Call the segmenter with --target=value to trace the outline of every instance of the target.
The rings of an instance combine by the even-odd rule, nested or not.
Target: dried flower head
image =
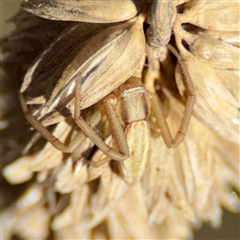
[[[117,94],[132,75],[141,79],[143,88],[151,92],[152,99],[157,98],[162,107],[162,113],[167,119],[170,131],[174,133],[178,131],[180,120],[184,115],[187,96],[192,94],[187,85],[185,71],[191,80],[194,89],[195,103],[186,136],[181,144],[175,148],[168,148],[157,120],[155,105],[150,100],[148,118],[140,121],[139,125],[126,125],[127,143],[133,160],[143,162],[141,176],[132,185],[128,184],[133,175],[124,172],[125,168],[130,169],[137,165],[122,165],[115,161],[105,161],[106,155],[86,136],[81,137],[81,141],[71,153],[65,154],[53,147],[50,142],[43,142],[38,132],[30,134],[29,126],[25,126],[19,110],[20,106],[9,105],[3,115],[3,121],[7,123],[3,132],[7,137],[3,143],[3,174],[9,183],[16,184],[28,182],[27,189],[20,198],[2,212],[3,238],[7,239],[14,235],[27,239],[176,239],[192,237],[192,227],[199,227],[203,221],[214,227],[221,226],[222,207],[234,212],[239,211],[239,63],[239,1],[226,2],[222,1],[208,2],[198,0],[166,1],[172,12],[177,11],[176,19],[167,18],[164,11],[161,23],[166,19],[172,35],[165,31],[170,47],[158,45],[163,42],[154,35],[158,30],[163,32],[156,17],[161,1],[138,1],[126,0],[121,4],[107,0],[97,8],[91,5],[91,1],[71,1],[72,6],[58,0],[47,1],[25,0],[22,7],[47,20],[21,10],[12,20],[16,26],[15,30],[1,41],[4,58],[1,64],[8,76],[3,77],[3,88],[11,83],[19,89],[22,83],[21,91],[25,93],[24,98],[31,114],[43,119],[41,124],[62,142],[67,143],[78,135],[80,131],[74,117],[75,108],[72,102],[72,82],[64,76],[77,76],[76,67],[81,73],[93,75],[93,80],[109,77],[117,78],[113,85],[105,85],[109,93]],[[85,89],[86,100],[91,102],[80,114],[112,149],[120,148],[104,111],[104,96],[92,100],[91,94]],[[92,66],[98,61],[96,67],[103,62],[105,70],[114,59],[119,69],[125,60],[126,73],[109,70],[108,75],[104,75],[101,68],[93,70]],[[145,51],[145,36],[149,47],[146,51],[148,59],[144,67],[137,68]],[[135,17],[145,6],[151,14],[141,19]],[[8,104],[10,95],[7,90],[1,97]],[[85,15],[79,12],[84,7],[86,12],[95,11],[92,15]],[[152,29],[136,32],[140,25],[142,30],[150,25]],[[84,86],[96,88],[97,81]],[[14,124],[18,124],[18,131],[13,132]],[[128,50],[132,55],[131,59],[126,59]],[[93,166],[100,162],[106,162],[98,167]],[[96,45],[96,34],[101,41]],[[105,10],[109,15],[100,16]],[[137,48],[128,48],[130,43]],[[99,53],[101,58],[92,57]],[[115,42],[116,34],[120,42]],[[108,12],[105,7],[110,3]],[[125,124],[124,120],[120,120],[121,125]],[[154,85],[149,79],[155,79]],[[117,10],[115,15],[111,9]],[[56,90],[56,84],[61,87]],[[46,109],[46,102],[50,105]],[[61,83],[55,81],[60,79]]]

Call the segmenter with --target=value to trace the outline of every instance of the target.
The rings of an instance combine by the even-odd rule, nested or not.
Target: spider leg
[[[171,133],[167,122],[164,113],[162,104],[157,95],[155,89],[155,81],[159,75],[159,71],[160,67],[159,60],[153,56],[148,56],[149,66],[145,78],[145,86],[150,93],[150,98],[152,109],[156,118],[156,120],[161,130],[161,134],[165,143],[168,148],[173,148],[178,146],[183,140],[187,130],[192,113],[195,100],[194,88],[190,77],[183,60],[175,48],[168,44],[167,47],[176,57],[179,63],[184,76],[185,92],[187,96],[186,105],[185,109],[184,114],[181,120],[180,126],[175,137],[173,138]]]
[[[146,72],[145,78],[144,80],[145,86],[149,93],[149,97],[151,105],[152,110],[156,118],[157,123],[159,127],[161,130],[161,134],[166,145],[169,149],[172,146],[173,140],[172,136],[167,123],[165,114],[164,113],[164,109],[161,102],[158,97],[156,93],[155,86],[155,80],[159,78],[160,64],[158,58],[155,57],[152,53],[151,48],[148,49],[148,54],[147,54],[149,66]]]
[[[157,123],[161,130],[161,134],[165,143],[168,148],[171,148],[173,144],[174,141],[167,122],[166,120],[166,116],[164,114],[164,108],[156,93],[150,93],[150,99],[151,105],[154,115],[156,118]]]
[[[112,132],[113,138],[119,151],[119,152],[124,153],[128,158],[129,156],[129,151],[126,136],[122,126],[115,109],[115,102],[117,101],[116,97],[112,94],[111,94],[104,100],[104,104],[105,110]]]
[[[111,147],[105,143],[105,142],[96,132],[81,116],[81,107],[80,92],[81,86],[78,80],[76,84],[75,97],[75,113],[74,118],[77,124],[85,134],[86,136],[90,138],[103,153],[109,158],[118,161],[122,161],[127,159],[129,155],[125,148],[125,146],[122,147],[119,141],[123,133],[117,134],[113,131],[113,136],[116,137],[117,148],[118,146],[120,150],[116,150]],[[111,117],[116,114],[114,110],[109,112],[110,118],[110,124],[112,125],[113,129],[118,129],[115,131],[119,132],[123,131],[122,127],[119,127],[121,124],[118,118],[114,117],[112,122]]]
[[[186,133],[189,123],[191,117],[193,112],[193,109],[195,101],[195,96],[193,84],[184,62],[180,55],[174,47],[170,45],[167,45],[167,47],[176,57],[178,61],[183,74],[183,82],[185,86],[185,92],[187,96],[186,104],[184,114],[182,118],[180,126],[176,136],[173,142],[172,147],[175,147],[179,145],[182,141]]]
[[[57,138],[45,127],[42,124],[37,118],[32,115],[28,109],[28,107],[24,99],[24,97],[22,93],[20,93],[20,101],[25,117],[27,120],[34,128],[36,130],[48,141],[57,149],[61,151],[66,153],[70,153],[74,151],[83,141],[85,138],[84,134],[80,131],[71,141],[68,145],[64,144]]]

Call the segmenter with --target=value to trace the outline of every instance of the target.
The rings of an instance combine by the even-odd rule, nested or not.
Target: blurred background
[[[209,225],[204,224],[202,228],[200,230],[196,230],[195,233],[195,238],[196,240],[209,239],[221,239],[236,240],[240,239],[240,216],[239,214],[235,214],[225,211],[223,213],[222,228],[220,229],[213,229],[208,226]],[[0,16],[1,37],[10,33],[14,26],[11,22],[7,20],[16,13],[19,9],[19,1],[4,0],[0,0]]]

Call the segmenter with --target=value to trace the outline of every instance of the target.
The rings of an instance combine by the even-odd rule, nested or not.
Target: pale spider
[[[183,139],[186,132],[193,109],[195,97],[193,86],[183,60],[175,48],[168,44],[175,25],[178,24],[176,8],[171,1],[154,0],[150,8],[148,4],[130,8],[129,16],[122,19],[120,13],[118,21],[112,19],[111,15],[107,15],[102,22],[107,23],[126,20],[125,22],[94,29],[78,39],[75,43],[77,53],[63,72],[55,84],[57,84],[48,96],[41,109],[39,118],[40,118],[63,107],[70,102],[74,101],[74,120],[79,127],[96,145],[108,158],[119,161],[125,160],[130,157],[129,150],[132,146],[128,142],[128,133],[124,133],[123,126],[132,126],[136,123],[144,125],[139,129],[148,129],[146,121],[148,117],[149,106],[146,102],[146,90],[138,83],[137,87],[131,77],[135,76],[136,71],[142,72],[145,51],[148,59],[147,86],[150,103],[167,147],[176,147]],[[184,77],[185,93],[187,97],[185,112],[175,138],[173,139],[170,132],[160,103],[155,92],[154,82],[158,79],[159,69],[158,50],[162,47],[167,47],[176,57],[181,67]],[[61,36],[52,46],[43,53],[26,75],[20,95],[21,104],[27,120],[36,130],[56,148],[63,152],[72,152],[80,144],[82,137],[81,130],[70,143],[66,145],[53,136],[31,112],[28,108],[24,94],[30,86],[34,91],[33,81],[36,70],[40,63],[47,63],[48,54],[54,51],[54,56],[56,60],[59,54],[64,57],[65,52],[58,53],[58,49],[53,49],[62,41],[64,46],[69,43],[63,42],[64,36]],[[73,15],[69,9],[77,8],[83,3],[87,5],[89,1],[68,1],[64,2],[57,0],[47,2],[38,0],[29,0],[22,4],[26,10],[43,17],[59,21],[61,13],[64,17],[60,20],[73,20],[95,22],[101,23],[101,18],[93,17],[90,11],[84,14],[75,10]],[[118,150],[107,145],[104,141],[91,126],[92,122],[88,123],[81,117],[81,110],[91,106],[103,99],[106,114],[112,130],[112,134]],[[115,110],[119,97],[111,93],[129,79],[129,85],[123,85],[120,96],[127,94],[127,98],[123,97],[124,105],[124,112],[131,113],[130,118]],[[147,44],[145,44],[145,35],[143,29],[144,20],[149,24],[146,34]],[[139,107],[135,106],[135,102],[129,99],[133,97],[139,99]],[[80,47],[76,44],[83,38],[83,43]],[[131,176],[129,182],[136,182],[135,178]],[[119,0],[115,2],[114,7],[118,7]],[[108,7],[102,11],[109,12]],[[125,3],[134,4],[131,0]],[[135,108],[138,112],[130,112]],[[74,33],[70,31],[69,38]],[[126,119],[121,122],[119,118]],[[65,48],[66,54],[69,49]],[[53,73],[52,78],[56,78]]]

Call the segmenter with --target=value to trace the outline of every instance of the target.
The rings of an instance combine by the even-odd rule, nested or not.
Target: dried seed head
[[[224,69],[234,67],[230,59],[236,55],[231,51],[232,46],[239,47],[239,32],[234,21],[236,11],[231,12],[228,7],[235,3],[192,1],[179,0],[178,3],[186,2],[177,18],[184,28],[173,27],[177,48],[186,65],[194,84],[197,101],[185,140],[177,149],[168,149],[162,139],[160,131],[152,113],[148,121],[151,127],[149,155],[141,182],[131,187],[126,184],[112,162],[98,168],[90,167],[78,159],[94,161],[104,158],[103,153],[99,150],[93,152],[86,140],[73,154],[66,158],[48,144],[45,148],[35,154],[18,158],[14,164],[5,167],[4,173],[9,182],[21,183],[30,179],[33,173],[37,176],[23,197],[1,213],[4,238],[9,240],[14,234],[27,239],[46,238],[50,231],[54,231],[54,238],[59,239],[73,238],[95,239],[113,239],[117,238],[128,239],[144,238],[169,239],[192,237],[192,226],[197,226],[202,222],[206,222],[215,227],[219,227],[221,223],[222,206],[232,211],[239,211],[239,166],[238,117],[239,109],[238,105],[239,69],[233,71]],[[3,63],[15,73],[16,68],[23,76],[31,61],[45,48],[41,42],[49,44],[51,37],[58,35],[65,27],[58,22],[48,22],[48,28],[45,20],[24,14],[25,20],[18,17],[16,19],[19,30],[3,44],[10,53]],[[157,97],[164,95],[163,105],[167,110],[170,129],[176,132],[184,109],[182,103],[173,86],[175,62],[167,65],[170,55],[163,62],[160,68],[161,88],[155,93]],[[74,136],[75,125],[72,121],[60,119],[54,132],[63,140]],[[18,134],[10,131],[4,141],[7,153],[12,152],[21,145]],[[99,127],[99,133],[111,145],[111,132],[105,117],[103,115]],[[214,43],[222,48],[229,58],[227,60],[217,59],[218,54]],[[19,121],[15,105],[9,115]],[[86,110],[86,116],[97,110],[96,105]],[[43,33],[39,34],[39,39],[34,38],[38,24]],[[202,30],[195,26],[191,26],[192,32],[183,23],[191,23],[200,26]],[[225,23],[219,20],[224,13],[234,17],[224,18]],[[33,46],[34,52],[28,52],[26,42]],[[177,66],[175,76],[177,80],[182,78]],[[41,99],[32,99],[34,105],[40,100],[40,105],[46,103]],[[206,58],[206,51],[211,53],[212,58]],[[3,156],[4,161],[9,158],[8,154]],[[30,92],[25,92],[26,97],[31,96]],[[27,134],[24,128],[20,135]],[[181,86],[183,97],[185,88]],[[86,150],[94,155],[86,155]],[[214,14],[209,13],[210,8]],[[27,55],[21,54],[27,51]],[[16,37],[19,33],[21,38]],[[30,230],[29,226],[34,223]],[[8,139],[12,140],[9,144]]]

